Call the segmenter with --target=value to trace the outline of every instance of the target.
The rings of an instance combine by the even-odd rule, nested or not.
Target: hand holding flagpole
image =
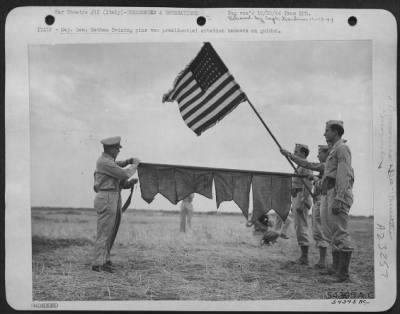
[[[270,130],[258,112],[252,104],[250,100],[249,100],[246,95],[247,101],[263,125],[279,148],[281,150],[282,148],[280,144]],[[314,196],[311,190],[307,184],[304,181],[302,177],[300,177],[300,179],[303,183],[306,188],[312,197],[314,197]],[[295,166],[291,160],[286,156],[285,157],[288,161],[297,174],[299,174],[296,167]]]

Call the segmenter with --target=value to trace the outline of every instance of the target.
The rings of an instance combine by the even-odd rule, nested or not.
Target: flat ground
[[[192,231],[185,234],[179,232],[179,213],[128,210],[123,216],[121,226],[112,253],[112,260],[118,267],[113,274],[90,271],[90,261],[96,229],[96,211],[79,209],[35,208],[32,213],[33,300],[50,300],[54,301],[79,300],[263,300],[286,299],[324,299],[344,293],[353,293],[353,298],[374,297],[373,222],[372,218],[352,218],[350,225],[351,235],[356,248],[351,267],[353,282],[344,284],[330,283],[312,266],[318,259],[318,249],[310,246],[310,267],[290,264],[300,255],[292,224],[288,240],[280,239],[273,245],[260,247],[250,228],[246,228],[244,216],[238,215],[216,215],[195,214],[192,223]]]

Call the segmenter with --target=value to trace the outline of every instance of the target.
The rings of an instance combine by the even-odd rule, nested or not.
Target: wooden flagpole
[[[259,119],[272,138],[279,148],[279,149],[283,149],[282,148],[280,144],[275,137],[262,118],[251,102],[246,95],[246,99],[248,103]],[[297,175],[299,175],[300,178],[306,188],[312,197],[314,197],[314,196],[312,192],[306,183],[305,183],[303,179],[299,174],[296,167],[294,165],[292,161],[286,156],[285,156],[288,161],[292,167],[295,171]]]

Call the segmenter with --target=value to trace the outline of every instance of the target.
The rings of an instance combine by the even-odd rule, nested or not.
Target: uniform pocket
[[[96,196],[94,202],[94,207],[98,214],[101,214],[110,209],[110,200],[109,193],[99,192]]]

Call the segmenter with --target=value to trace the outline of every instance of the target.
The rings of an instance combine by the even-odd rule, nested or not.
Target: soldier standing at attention
[[[349,279],[349,268],[351,257],[353,250],[350,243],[350,238],[348,229],[349,215],[349,211],[353,203],[353,195],[352,191],[354,180],[354,172],[351,161],[351,150],[342,138],[344,131],[344,126],[343,121],[337,120],[331,120],[326,123],[326,127],[324,135],[327,143],[331,148],[325,164],[324,175],[322,181],[322,193],[326,195],[325,200],[321,205],[322,212],[328,212],[328,217],[332,217],[332,248],[337,257],[337,265],[334,264],[333,274],[337,277],[335,282],[342,282]],[[333,273],[328,269],[328,273]]]
[[[320,257],[319,261],[315,265],[316,268],[326,268],[326,252],[332,237],[327,220],[327,216],[320,211],[321,203],[323,197],[321,193],[321,185],[326,161],[329,151],[329,145],[318,145],[318,155],[319,163],[309,162],[292,154],[288,150],[281,149],[281,153],[285,156],[289,158],[295,163],[300,166],[311,170],[319,172],[319,176],[314,177],[314,187],[313,191],[314,199],[312,211],[312,223],[313,237],[317,247],[319,248]]]
[[[292,210],[297,240],[301,250],[301,256],[296,262],[297,264],[304,265],[308,265],[309,232],[308,221],[308,212],[311,207],[312,202],[309,190],[311,190],[311,184],[309,180],[302,180],[298,177],[292,177]],[[301,144],[296,144],[295,146],[294,155],[305,160],[309,153],[309,149],[307,145]],[[297,174],[309,177],[312,173],[312,171],[300,166],[297,169]],[[303,182],[308,185],[308,189],[305,187]]]
[[[140,160],[136,158],[132,158],[122,161],[114,161],[122,148],[120,144],[121,139],[120,136],[103,139],[101,142],[104,148],[104,151],[97,161],[94,176],[94,190],[96,194],[94,202],[94,207],[97,213],[97,235],[94,247],[92,266],[92,271],[104,271],[112,273],[112,269],[113,265],[110,259],[110,252],[119,226],[121,215],[121,194],[120,192],[122,188],[131,188],[135,181],[127,181],[135,173]],[[129,165],[131,166],[124,168]]]

